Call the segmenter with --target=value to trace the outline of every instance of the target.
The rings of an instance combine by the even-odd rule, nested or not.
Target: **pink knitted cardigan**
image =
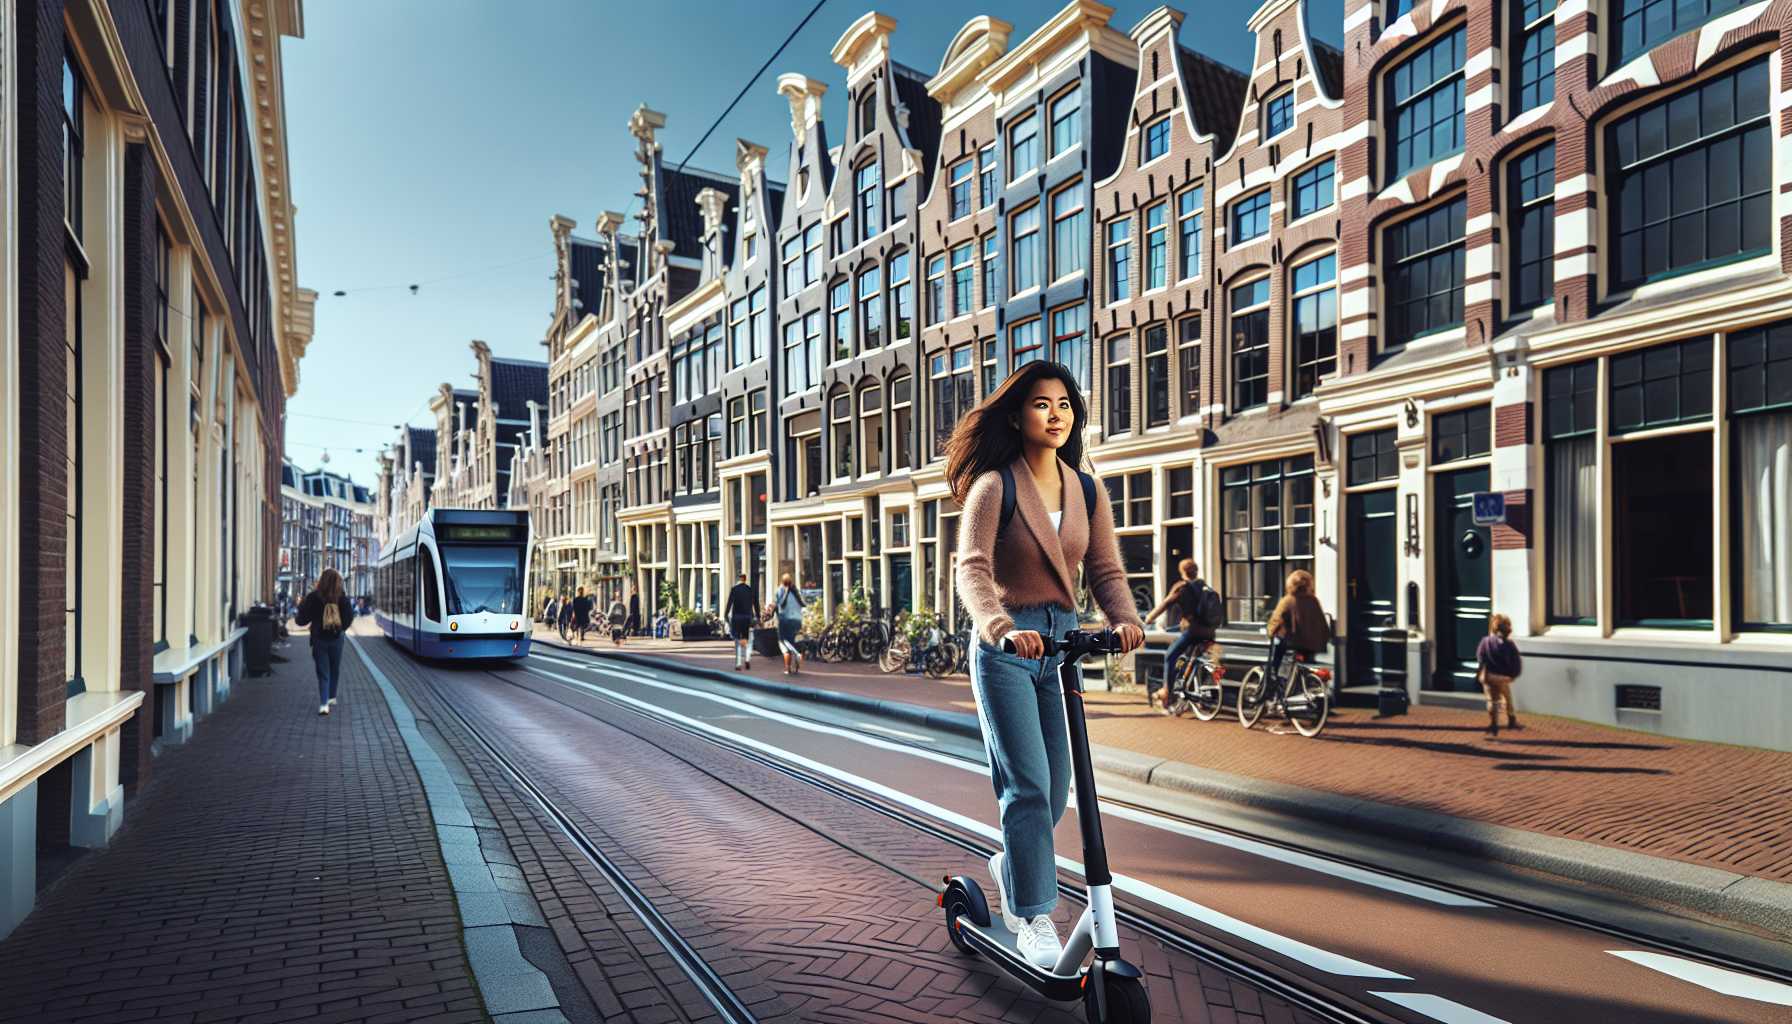
[[[958,562],[955,579],[959,595],[984,640],[995,645],[1014,625],[1009,609],[1050,604],[1076,607],[1074,567],[1082,566],[1090,592],[1111,625],[1142,625],[1130,592],[1119,554],[1109,503],[1100,499],[1106,492],[1097,478],[1095,510],[1085,508],[1083,489],[1073,467],[1060,461],[1063,483],[1060,527],[1055,530],[1024,456],[1011,465],[1015,486],[1015,515],[998,544],[1003,487],[999,471],[985,472],[974,481],[965,501],[959,529]]]

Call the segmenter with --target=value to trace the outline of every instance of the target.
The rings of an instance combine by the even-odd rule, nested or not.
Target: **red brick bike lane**
[[[1228,713],[1209,723],[1166,717],[1145,706],[1142,692],[1089,692],[1085,701],[1091,740],[1100,745],[1219,772],[1616,848],[1773,881],[1792,882],[1792,753],[1669,738],[1560,718],[1523,715],[1523,681],[1515,694],[1525,729],[1487,739],[1484,711],[1415,705],[1407,715],[1378,719],[1373,709],[1336,708],[1322,736],[1311,739],[1265,727],[1245,731]],[[784,675],[780,659],[755,658],[747,674],[759,678],[953,712],[976,712],[968,678],[884,674],[873,664],[808,662],[797,677]],[[630,638],[621,650],[711,669],[733,671],[731,644]],[[580,647],[600,653],[617,649],[593,633]]]

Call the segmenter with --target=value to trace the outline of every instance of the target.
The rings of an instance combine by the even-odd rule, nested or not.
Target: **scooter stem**
[[[1085,720],[1080,667],[1071,658],[1064,658],[1058,667],[1058,675],[1065,703],[1077,804],[1078,819],[1083,842],[1085,878],[1090,887],[1111,885],[1111,879],[1096,791]]]

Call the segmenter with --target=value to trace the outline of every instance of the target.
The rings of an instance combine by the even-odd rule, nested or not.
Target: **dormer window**
[[[1261,138],[1266,141],[1287,131],[1293,126],[1294,114],[1294,95],[1292,89],[1288,89],[1266,100],[1261,106]]]
[[[1141,146],[1140,163],[1145,164],[1166,155],[1169,147],[1170,129],[1170,117],[1165,115],[1145,128]]]
[[[876,88],[874,84],[860,99],[858,105],[858,138],[862,139],[870,135],[876,129]]]

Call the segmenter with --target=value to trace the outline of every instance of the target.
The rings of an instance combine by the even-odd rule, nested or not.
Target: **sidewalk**
[[[442,856],[428,798],[385,701],[351,649],[345,653],[339,705],[328,718],[317,715],[317,691],[305,636],[294,636],[271,677],[244,678],[190,744],[165,752],[152,781],[129,801],[124,823],[107,850],[90,852],[40,895],[36,910],[0,947],[0,1020],[317,1021],[482,1021],[488,1019],[465,951],[454,886]]]
[[[1523,683],[1516,692],[1525,729],[1485,739],[1485,712],[1415,705],[1406,716],[1377,720],[1373,708],[1336,708],[1322,736],[1313,740],[1271,733],[1264,722],[1248,732],[1226,713],[1211,723],[1168,718],[1146,708],[1141,692],[1090,692],[1085,699],[1091,741],[1129,753],[1143,774],[1164,761],[1179,770],[1243,777],[1271,787],[1290,786],[1351,801],[1370,801],[1622,850],[1771,882],[1792,882],[1792,753],[1664,738],[1558,718],[1523,716]],[[794,680],[784,675],[780,659],[755,659],[751,676],[975,715],[968,677],[937,680],[905,674],[884,675],[871,663],[808,663]],[[633,638],[624,649],[628,654],[675,657],[693,666],[732,671],[732,645]],[[610,641],[588,637],[585,648],[611,652]]]

